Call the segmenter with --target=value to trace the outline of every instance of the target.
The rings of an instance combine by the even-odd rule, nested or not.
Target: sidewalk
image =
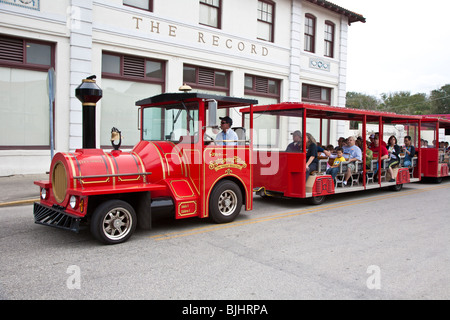
[[[48,180],[49,176],[46,174],[34,174],[32,175],[17,175],[2,177],[0,177],[0,207],[17,205],[30,204],[34,202],[39,200],[40,191],[38,186],[34,185],[34,181],[39,180]]]

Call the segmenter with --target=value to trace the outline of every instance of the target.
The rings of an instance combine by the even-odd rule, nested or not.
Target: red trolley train
[[[52,159],[48,181],[35,181],[41,191],[41,200],[34,204],[35,223],[79,232],[81,224],[87,223],[93,235],[103,243],[114,244],[127,241],[137,227],[151,229],[152,215],[164,211],[173,213],[176,219],[192,217],[210,218],[217,223],[226,223],[234,220],[244,206],[246,210],[253,210],[253,192],[265,196],[309,199],[314,204],[321,204],[328,195],[386,187],[399,192],[406,183],[420,181],[421,177],[434,177],[439,179],[448,174],[448,155],[436,148],[423,148],[420,143],[421,137],[430,134],[437,140],[439,128],[450,134],[450,121],[436,117],[401,115],[392,113],[334,107],[301,103],[283,103],[256,107],[256,100],[187,92],[162,94],[136,102],[140,109],[140,142],[129,152],[120,151],[120,130],[112,129],[113,150],[109,152],[95,148],[95,106],[103,93],[91,76],[76,89],[76,95],[83,105],[83,147],[73,152],[57,153]],[[362,136],[362,158],[358,161],[347,160],[340,163],[335,178],[326,172],[334,157],[326,152],[318,158],[317,169],[310,173],[306,168],[307,146],[306,136],[314,136],[322,146],[332,143],[332,132],[337,132],[350,121],[358,134]],[[376,147],[372,160],[365,156],[368,149],[365,138],[377,134],[380,142],[393,133],[410,138],[418,152],[405,163],[400,152],[398,167],[389,169],[389,163]],[[229,108],[241,108],[242,118],[241,127],[234,127],[239,139],[230,141],[215,138],[217,113],[225,114]],[[285,149],[295,135],[300,137],[296,142],[296,153]]]

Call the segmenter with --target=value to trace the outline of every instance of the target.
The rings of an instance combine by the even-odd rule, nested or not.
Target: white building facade
[[[364,17],[327,1],[318,0],[60,0],[0,0],[0,176],[16,174],[43,173],[48,170],[53,152],[70,152],[82,146],[82,113],[81,104],[74,95],[75,89],[86,76],[97,75],[97,83],[103,90],[103,97],[97,105],[97,147],[110,148],[109,138],[112,126],[120,128],[124,137],[123,145],[132,147],[139,139],[136,101],[162,92],[177,92],[181,84],[187,83],[195,90],[239,97],[256,97],[261,104],[289,101],[304,101],[344,107],[346,90],[347,34],[352,22],[366,22]],[[228,115],[237,120],[241,116],[236,112]],[[54,95],[48,84],[54,82]]]

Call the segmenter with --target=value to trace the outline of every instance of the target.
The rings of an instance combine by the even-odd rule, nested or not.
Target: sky
[[[418,93],[428,94],[432,91],[450,83],[450,1],[444,0],[329,0],[337,5],[362,15],[366,18],[366,23],[356,22],[349,25],[348,44],[347,91],[359,92],[379,97],[383,93],[392,93],[400,91],[408,91],[413,94]]]

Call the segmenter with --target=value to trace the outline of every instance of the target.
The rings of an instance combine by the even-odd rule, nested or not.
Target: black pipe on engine
[[[102,97],[102,89],[97,85],[95,80],[97,76],[93,75],[81,81],[83,82],[76,88],[75,92],[75,96],[81,101],[82,105],[82,124],[83,138],[82,136],[83,144],[83,149],[96,149],[96,104]]]

